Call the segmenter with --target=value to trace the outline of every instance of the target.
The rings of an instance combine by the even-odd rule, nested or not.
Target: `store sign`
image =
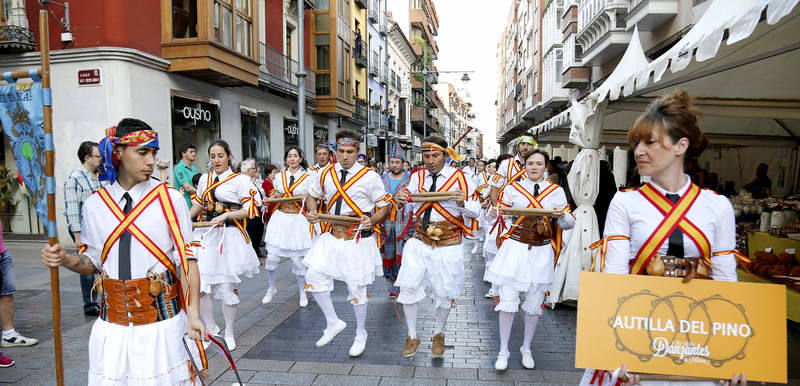
[[[178,127],[186,127],[209,128],[215,127],[219,114],[219,107],[215,104],[202,102],[185,98],[173,96],[173,120]]]
[[[324,127],[315,126],[314,129],[314,143],[318,144],[321,143],[328,143],[328,129]]]
[[[298,124],[297,120],[294,119],[284,118],[284,125],[283,129],[284,139],[284,143],[285,147],[294,146],[299,146],[299,140],[300,140]]]
[[[372,134],[368,134],[367,137],[367,146],[372,147],[377,147],[378,142],[378,138],[376,135]]]
[[[91,69],[89,70],[78,70],[78,86],[92,86],[101,84],[100,69]]]
[[[638,275],[622,275],[588,272],[580,272],[579,296],[575,367],[612,370],[626,363],[632,372],[640,373],[690,376],[720,379],[730,379],[733,374],[747,373],[748,380],[787,383],[786,291],[784,286],[759,283],[743,283],[696,279],[684,284],[681,279]]]

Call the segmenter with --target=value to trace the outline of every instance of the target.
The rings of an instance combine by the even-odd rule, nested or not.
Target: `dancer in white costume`
[[[257,215],[256,208],[262,204],[258,193],[247,176],[232,172],[231,167],[233,161],[229,146],[224,140],[214,140],[208,148],[211,170],[199,179],[196,194],[192,196],[193,204],[190,212],[193,219],[202,214],[202,220],[210,223],[209,227],[199,227],[194,230],[194,252],[198,259],[201,281],[200,314],[206,324],[214,334],[220,330],[215,321],[210,297],[221,300],[225,326],[224,338],[230,350],[235,350],[234,325],[237,305],[239,300],[235,285],[241,282],[240,275],[249,278],[258,273],[260,264],[245,228],[247,220]]]
[[[340,130],[337,134],[337,163],[330,165],[321,172],[319,180],[315,181],[306,200],[306,211],[309,222],[318,223],[317,200],[323,197],[328,204],[328,214],[360,218],[360,222],[353,226],[333,224],[327,224],[325,233],[315,239],[312,246],[303,262],[308,268],[306,275],[306,287],[322,310],[326,320],[326,327],[321,338],[316,343],[317,348],[327,344],[346,327],[346,323],[338,318],[330,296],[335,280],[344,281],[348,289],[348,299],[353,306],[357,325],[355,338],[349,352],[350,356],[360,356],[364,351],[368,335],[365,326],[368,300],[367,286],[383,273],[381,256],[378,245],[380,238],[378,225],[383,222],[390,212],[391,195],[386,193],[379,175],[370,169],[356,163],[361,136],[352,130]]]
[[[276,270],[281,257],[288,257],[293,261],[292,271],[296,277],[299,294],[299,307],[306,307],[308,303],[305,287],[306,266],[301,262],[311,246],[311,235],[310,224],[304,215],[300,213],[302,208],[302,202],[285,202],[277,205],[271,214],[265,233],[265,240],[268,256],[265,266],[267,272],[269,287],[261,302],[265,304],[270,303],[277,292],[275,285]],[[277,175],[275,182],[275,190],[271,197],[304,197],[309,193],[317,173],[307,173],[307,165],[301,150],[297,147],[293,146],[287,149],[284,160],[287,165],[287,169]]]
[[[191,222],[185,200],[179,192],[151,178],[159,145],[156,132],[140,120],[126,118],[110,129],[100,145],[103,162],[101,179],[114,182],[89,197],[83,206],[82,245],[78,255],[67,255],[61,245],[46,246],[42,251],[42,262],[49,267],[63,266],[79,274],[99,274],[96,285],[101,291],[101,315],[93,324],[89,341],[88,385],[191,385],[193,378],[182,340],[185,333],[195,340],[206,334],[198,313],[198,302],[200,282],[196,260],[186,252],[185,244],[191,236]],[[183,291],[189,291],[189,304],[184,303]],[[152,282],[161,284],[153,288]]]
[[[432,356],[441,357],[445,352],[444,338],[445,326],[456,297],[462,294],[464,287],[464,251],[462,241],[463,235],[472,235],[478,228],[477,220],[480,210],[480,201],[466,200],[475,190],[474,183],[462,171],[445,164],[446,156],[456,160],[461,159],[443,139],[436,137],[424,138],[421,148],[426,168],[412,174],[408,187],[395,198],[397,204],[413,217],[414,235],[404,246],[403,261],[395,285],[401,289],[396,302],[403,304],[408,333],[402,357],[414,356],[421,341],[417,333],[417,317],[418,303],[426,297],[425,288],[430,286],[437,315],[432,347]],[[448,200],[432,202],[408,202],[408,192],[412,194],[426,192],[450,192],[451,196]]]
[[[554,249],[551,243],[555,230],[549,218],[541,216],[503,216],[500,234],[497,239],[501,245],[497,254],[485,275],[488,280],[499,287],[499,301],[494,310],[499,312],[500,350],[495,366],[496,370],[506,370],[509,356],[508,343],[515,314],[520,309],[520,292],[525,293],[525,301],[521,307],[525,314],[525,331],[523,343],[520,349],[523,367],[531,369],[535,366],[530,346],[537,325],[542,313],[542,304],[545,294],[552,285],[554,273]],[[546,152],[535,150],[524,161],[525,177],[521,180],[511,181],[503,190],[497,205],[502,207],[555,209],[552,218],[558,219],[558,225],[563,229],[570,229],[574,226],[575,218],[568,210],[568,204],[564,191],[560,186],[549,183],[544,177],[549,158]],[[498,210],[496,206],[491,208],[487,217],[491,219],[498,219]]]
[[[495,205],[499,195],[503,190],[506,185],[506,181],[511,180],[514,176],[523,171],[520,163],[520,168],[516,168],[518,158],[508,154],[502,154],[497,159],[495,163],[494,173],[491,175],[489,184],[490,188],[489,196],[490,206]],[[486,231],[487,235],[483,245],[483,254],[485,262],[485,273],[488,269],[492,262],[498,251],[496,240],[500,229],[487,219]],[[491,288],[484,296],[487,298],[496,298],[499,294],[499,287],[495,284],[491,284]],[[520,146],[528,154],[531,150],[527,146]],[[500,173],[499,165],[503,165],[504,174]],[[489,281],[484,274],[484,281]],[[484,219],[485,213],[489,208],[484,209]]]
[[[659,255],[678,259],[676,264],[661,270],[663,276],[684,277],[690,274],[695,278],[731,281],[737,281],[736,260],[735,220],[732,206],[726,198],[695,186],[684,170],[685,161],[699,156],[708,142],[698,125],[698,111],[685,91],[677,91],[673,94],[656,99],[636,121],[628,134],[628,140],[632,148],[641,175],[651,177],[651,182],[639,189],[615,194],[611,202],[604,230],[604,237],[607,241],[606,255],[600,253],[599,264],[594,264],[595,269],[614,274],[635,274],[658,273],[646,267]],[[639,380],[641,376],[627,373],[625,365],[613,371],[587,369],[580,385],[617,385],[618,376],[626,378],[625,385],[678,385],[709,386],[727,382]],[[690,200],[677,221],[688,221],[701,233],[693,239],[683,232],[683,226],[679,226],[670,233],[663,229],[664,213],[655,206],[655,202],[668,207]],[[730,381],[731,385],[747,384],[746,376],[735,373]],[[710,275],[702,275],[702,266],[710,267]],[[702,371],[695,375],[703,378]]]
[[[489,180],[493,173],[487,173],[487,163],[483,160],[478,160],[476,163],[476,172],[471,178],[476,187],[471,199],[481,202],[483,208],[488,208],[489,200],[490,188],[488,184]],[[479,228],[472,237],[466,237],[474,241],[472,241],[473,246],[470,252],[472,254],[477,254],[480,250],[485,240],[486,232],[485,227],[481,226],[485,220],[485,214],[482,210],[478,218]]]

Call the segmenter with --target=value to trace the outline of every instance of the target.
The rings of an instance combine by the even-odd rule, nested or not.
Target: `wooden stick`
[[[27,71],[18,71],[16,72],[12,72],[11,74],[11,78],[16,80],[21,79],[30,78],[30,73]],[[40,76],[42,76],[42,69],[38,69],[36,73]],[[48,60],[49,62],[49,57]]]
[[[716,382],[720,380],[715,378],[699,377],[677,375],[655,374],[637,374],[641,380],[657,381],[684,381],[682,382],[691,381],[709,381]],[[618,379],[623,382],[627,382],[628,379],[629,378],[623,375]]]
[[[411,197],[414,198],[421,198],[442,197],[451,197],[453,193],[454,192],[421,192],[419,193],[411,193]]]
[[[57,385],[64,386],[62,340],[59,272],[58,268],[50,268],[51,288],[52,299],[51,303],[53,324],[55,364]],[[42,80],[42,90],[50,89],[50,67],[49,44],[48,13],[44,10],[40,10],[39,17],[39,25],[41,68],[38,72]],[[48,103],[43,105],[43,129],[47,143],[45,154],[45,179],[54,179],[54,163],[55,159],[53,145],[52,106]],[[47,192],[48,244],[52,246],[58,243],[58,238],[55,232],[55,192]],[[16,79],[29,77],[28,73],[17,72],[11,75]]]
[[[207,221],[202,221],[200,222],[193,222],[192,224],[192,228],[201,228],[210,227],[212,226],[211,222]]]
[[[555,211],[552,209],[526,208],[500,207],[499,206],[499,210],[504,213],[512,215],[529,216],[545,216],[552,215]]]
[[[439,196],[437,197],[424,197],[416,198],[412,197],[412,202],[433,202],[448,201],[453,200],[453,196]]]
[[[268,204],[275,203],[296,202],[300,202],[304,200],[304,197],[300,196],[293,196],[289,197],[274,197],[268,198],[263,200],[264,203]]]
[[[340,225],[352,225],[357,224],[361,221],[360,218],[347,216],[338,215],[322,214],[322,213],[317,215],[320,220],[328,223]]]

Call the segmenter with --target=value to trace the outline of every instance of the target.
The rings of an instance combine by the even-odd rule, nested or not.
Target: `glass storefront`
[[[256,161],[265,165],[270,163],[270,137],[269,139],[270,128],[269,113],[267,112],[246,107],[241,107],[241,127],[243,159],[254,158]]]
[[[289,147],[294,146],[300,147],[300,134],[298,128],[298,123],[297,119],[284,117],[283,131],[284,141],[284,149],[288,149]]]
[[[173,94],[171,102],[172,132],[172,142],[174,159],[173,163],[180,162],[180,146],[185,143],[194,144],[197,155],[194,165],[201,173],[207,172],[208,156],[208,148],[213,140],[220,138],[220,122],[219,101],[205,98],[191,99]]]

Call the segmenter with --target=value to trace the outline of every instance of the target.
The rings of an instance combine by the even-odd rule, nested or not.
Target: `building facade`
[[[411,109],[411,99],[410,74],[411,68],[418,58],[406,36],[394,20],[389,19],[390,26],[387,39],[387,48],[388,52],[387,61],[389,76],[389,82],[387,94],[388,107],[389,133],[391,138],[394,133],[394,138],[399,141],[401,145],[406,151],[406,158],[409,159],[413,141],[410,117]]]

